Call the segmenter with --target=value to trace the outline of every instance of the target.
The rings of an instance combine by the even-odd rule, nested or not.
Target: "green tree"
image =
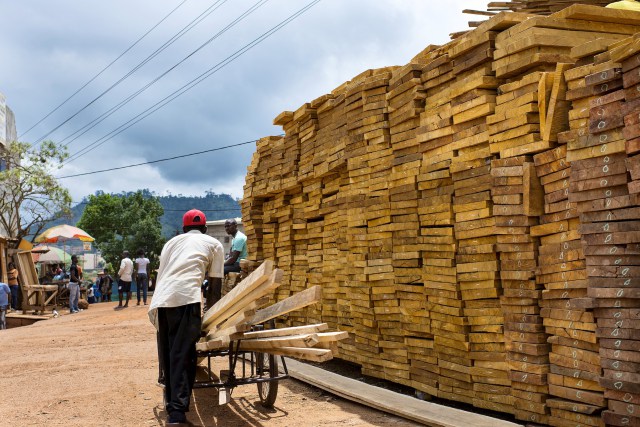
[[[144,249],[154,268],[158,262],[158,258],[165,240],[162,236],[162,228],[160,220],[164,212],[162,207],[157,198],[138,190],[134,193],[110,194],[98,192],[88,198],[86,206],[77,226],[85,230],[96,239],[95,244],[101,251],[105,261],[116,269],[120,265],[121,253],[127,249],[134,258],[138,249]]]
[[[0,225],[9,236],[19,240],[28,236],[33,239],[39,234],[50,220],[69,216],[72,199],[68,190],[60,185],[57,179],[53,176],[52,171],[60,168],[68,156],[67,149],[50,141],[43,141],[36,150],[27,143],[14,141],[0,148]]]

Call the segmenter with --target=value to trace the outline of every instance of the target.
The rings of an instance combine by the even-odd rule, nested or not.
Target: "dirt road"
[[[78,314],[67,314],[29,326],[0,331],[0,425],[23,426],[152,426],[165,425],[166,415],[162,402],[162,390],[155,385],[157,377],[157,355],[155,341],[155,330],[148,320],[144,305],[114,312],[114,303],[100,303]],[[216,392],[210,389],[195,390],[188,418],[196,426],[300,426],[412,426],[416,424],[329,395],[322,391],[291,379],[282,382],[274,409],[266,409],[260,405],[255,384],[235,388],[231,404],[218,407]],[[217,370],[224,369],[225,361],[219,360]]]

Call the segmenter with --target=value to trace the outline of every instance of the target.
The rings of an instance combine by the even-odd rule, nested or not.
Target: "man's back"
[[[222,244],[212,237],[195,230],[175,237],[168,241],[163,248],[160,258],[160,265],[153,298],[150,310],[157,307],[174,307],[201,301],[200,287],[205,277],[223,277],[224,250]]]
[[[236,234],[232,240],[232,250],[237,250],[239,253],[238,260],[246,259],[248,254],[247,249],[247,238],[245,234],[240,231],[237,231]]]
[[[132,260],[130,258],[126,257],[124,258],[123,258],[120,265],[119,274],[118,274],[122,280],[127,281],[132,281],[133,264]]]

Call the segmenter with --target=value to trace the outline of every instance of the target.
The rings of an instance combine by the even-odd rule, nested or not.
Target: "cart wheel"
[[[277,357],[273,355],[265,353],[254,353],[256,362],[256,374],[262,377],[273,378],[278,376],[278,366]],[[278,388],[278,380],[273,381],[259,382],[257,386],[260,399],[263,406],[271,408],[274,404],[277,396]]]

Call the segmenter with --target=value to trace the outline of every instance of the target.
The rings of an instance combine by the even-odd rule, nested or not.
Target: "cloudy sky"
[[[486,10],[487,0],[323,0],[249,50],[250,44],[313,1],[309,0],[81,0],[0,0],[3,20],[0,41],[0,90],[15,113],[20,140],[36,143],[43,137],[66,144],[73,159],[56,175],[65,176],[147,162],[222,147],[281,133],[281,129],[272,125],[272,119],[284,110],[291,110],[327,92],[366,69],[403,64],[429,44],[447,43],[449,33],[467,29],[467,21],[480,18],[460,13],[465,8]],[[244,175],[256,145],[250,144],[191,157],[112,172],[62,179],[76,202],[98,190],[109,192],[147,188],[159,194],[204,195],[206,190],[241,197]],[[124,130],[128,125],[193,80],[210,71],[210,76],[161,108]],[[99,76],[48,117],[41,120],[100,72]],[[104,69],[130,47],[113,65]],[[156,25],[140,42],[131,46]]]

